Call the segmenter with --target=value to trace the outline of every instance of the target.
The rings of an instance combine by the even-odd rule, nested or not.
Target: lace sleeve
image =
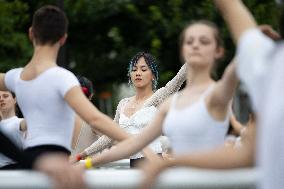
[[[186,64],[184,64],[179,71],[175,77],[166,84],[166,86],[159,89],[155,92],[152,96],[145,104],[145,106],[156,106],[156,107],[161,104],[164,100],[172,94],[178,91],[183,83],[186,79],[187,68]]]
[[[96,141],[94,143],[84,150],[88,156],[89,155],[94,154],[99,152],[105,149],[110,147],[112,144],[112,139],[111,139],[105,135],[102,136]]]
[[[85,151],[87,155],[91,155],[92,154],[97,153],[105,149],[110,147],[112,145],[113,141],[113,140],[105,135],[103,135],[91,145],[87,148],[83,151]],[[127,102],[127,98],[123,98],[119,103],[117,107],[115,116],[114,121],[119,124],[120,112],[123,105]]]

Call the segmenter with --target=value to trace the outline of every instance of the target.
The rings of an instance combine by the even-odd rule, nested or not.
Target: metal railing
[[[231,189],[255,189],[259,175],[257,170],[253,169],[244,169],[222,170],[192,169],[183,168],[179,169],[170,169],[161,174],[156,183],[154,188],[157,189]],[[88,170],[85,175],[85,179],[90,188],[99,189],[134,189],[138,187],[143,178],[143,175],[141,171],[133,169],[99,169],[95,170]],[[0,189],[43,189],[50,188],[52,181],[45,175],[35,171],[0,171]]]

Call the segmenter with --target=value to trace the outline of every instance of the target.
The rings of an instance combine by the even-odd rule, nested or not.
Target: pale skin
[[[230,105],[231,100],[238,81],[237,80],[234,70],[234,63],[227,68],[221,80],[217,82],[212,80],[209,73],[212,65],[216,59],[220,58],[223,54],[223,49],[217,46],[216,40],[214,36],[214,30],[210,27],[204,24],[195,24],[186,29],[185,39],[183,43],[182,52],[183,56],[187,63],[188,70],[187,77],[187,83],[189,83],[180,94],[176,104],[176,109],[182,109],[189,106],[198,100],[198,99],[209,86],[213,86],[212,90],[209,95],[206,96],[205,100],[207,109],[210,114],[215,120],[222,121],[226,118]],[[162,134],[162,124],[169,109],[172,98],[170,97],[160,106],[154,119],[139,135],[130,138],[118,144],[117,147],[108,151],[93,157],[92,162],[94,165],[98,165],[124,158],[141,150],[145,146],[151,143],[155,139]]]

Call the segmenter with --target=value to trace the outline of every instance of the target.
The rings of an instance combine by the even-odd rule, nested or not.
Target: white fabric
[[[9,117],[11,118],[1,120],[0,125],[0,130],[15,144],[21,149],[23,148],[23,143],[24,137],[23,139],[23,134],[20,130],[20,124],[23,119],[13,116],[14,117]],[[12,160],[1,154],[0,155],[0,167],[14,163]]]
[[[147,126],[154,117],[157,110],[158,109],[154,106],[149,106],[151,107],[144,107],[140,109],[132,115],[133,116],[128,117],[123,113],[124,111],[124,107],[122,107],[122,111],[120,113],[119,126],[122,128],[128,133],[135,135],[135,134],[139,134],[143,128]],[[160,139],[159,138],[154,141],[147,147],[149,147],[156,153],[162,153],[161,144]],[[130,159],[135,159],[143,157],[143,153],[138,153],[130,157]],[[125,104],[129,101],[129,97],[128,99]]]
[[[15,93],[17,97],[17,101],[22,111],[28,126],[27,129],[27,137],[24,144],[25,148],[41,145],[58,145],[64,147],[69,150],[71,150],[71,143],[74,125],[74,118],[75,116],[73,111],[65,101],[64,98],[65,94],[74,86],[79,86],[79,83],[73,73],[61,67],[52,67],[42,73],[33,80],[26,81],[21,79],[20,76],[22,68],[10,70],[5,77],[5,83],[8,89]]]
[[[247,85],[249,93],[252,99],[254,108],[257,113],[258,123],[257,134],[257,163],[262,173],[262,177],[260,180],[260,187],[263,189],[282,189],[284,185],[284,139],[283,135],[284,131],[284,100],[283,96],[284,92],[284,43],[277,44],[256,29],[252,29],[242,35],[239,43],[237,56],[238,60],[238,67],[237,67],[240,79]]]
[[[209,87],[201,96],[198,101],[189,106],[182,109],[176,109],[176,101],[178,97],[179,93],[176,93],[173,97],[171,105],[163,124],[163,130],[166,136],[168,136],[170,141],[173,152],[178,155],[192,153],[206,150],[211,149],[220,145],[224,143],[229,124],[229,117],[228,115],[224,121],[216,121],[209,113],[206,106],[205,101],[205,96],[209,91],[211,87]]]

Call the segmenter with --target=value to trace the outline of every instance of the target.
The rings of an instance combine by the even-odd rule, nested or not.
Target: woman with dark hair
[[[157,107],[170,95],[178,91],[185,79],[186,75],[186,66],[183,66],[175,77],[163,87],[156,91],[158,80],[158,72],[155,58],[150,53],[142,52],[138,52],[131,60],[128,67],[128,72],[129,84],[134,86],[136,93],[133,97],[125,98],[119,102],[114,120],[122,128],[131,134],[139,134],[144,127],[152,120],[157,110]],[[113,140],[106,136],[102,136],[94,143],[79,155],[83,157],[100,152],[104,149],[111,146]],[[162,154],[161,141],[158,139],[149,145],[149,146],[156,154]],[[130,166],[134,168],[138,161],[143,160],[143,155],[139,153],[130,157]]]
[[[25,120],[16,116],[16,99],[14,94],[8,91],[0,91],[0,110],[2,117],[1,115],[2,118],[0,122],[0,130],[14,142],[18,147],[18,148],[23,149],[23,143],[25,131],[27,130]],[[14,162],[10,159],[4,156],[0,155],[0,169],[15,169],[19,168],[17,162]]]

